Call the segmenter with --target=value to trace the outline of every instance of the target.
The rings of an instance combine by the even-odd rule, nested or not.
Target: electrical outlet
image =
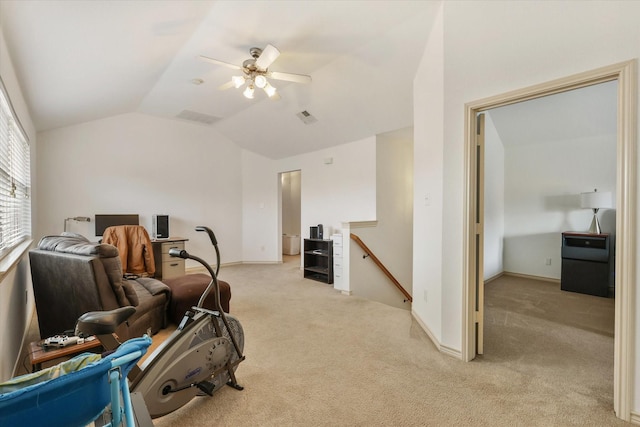
[[[552,259],[550,258],[546,258],[545,261],[545,265],[550,266],[552,263]]]
[[[427,292],[427,290],[424,290],[424,295],[423,293],[424,301],[426,302],[428,301]]]

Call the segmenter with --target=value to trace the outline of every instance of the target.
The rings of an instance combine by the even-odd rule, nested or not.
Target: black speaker
[[[152,238],[157,239],[169,238],[169,215],[153,215]]]

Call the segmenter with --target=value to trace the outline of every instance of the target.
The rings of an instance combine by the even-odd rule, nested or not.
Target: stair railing
[[[369,257],[372,259],[372,260],[387,277],[395,286],[405,297],[405,302],[407,301],[412,302],[412,297],[407,291],[392,274],[375,255],[357,235],[351,233],[350,238],[356,242],[364,251],[363,259]]]

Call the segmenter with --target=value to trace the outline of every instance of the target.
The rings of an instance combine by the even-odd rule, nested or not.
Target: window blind
[[[29,144],[20,127],[3,85],[0,85],[0,133],[0,257],[13,247],[31,235],[30,164],[30,155]]]

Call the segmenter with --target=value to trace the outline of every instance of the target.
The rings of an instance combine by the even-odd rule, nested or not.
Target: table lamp
[[[593,209],[593,218],[588,232],[592,234],[601,234],[601,230],[597,214],[599,209],[605,209],[612,208],[612,196],[611,192],[597,192],[597,188],[593,192],[580,193],[580,204],[582,208]]]

